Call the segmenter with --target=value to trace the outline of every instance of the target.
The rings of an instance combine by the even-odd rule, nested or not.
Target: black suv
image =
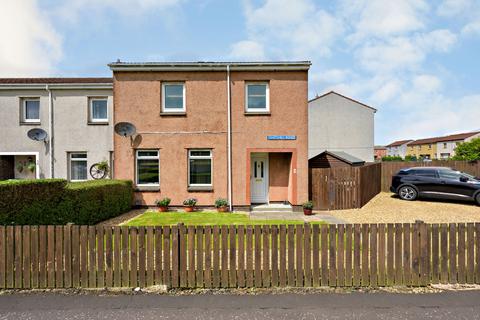
[[[480,206],[480,179],[459,171],[444,167],[414,167],[400,170],[397,174],[392,177],[392,182],[390,190],[398,195],[401,199],[412,201],[416,199],[420,196],[424,197],[448,199],[455,199],[474,200]]]

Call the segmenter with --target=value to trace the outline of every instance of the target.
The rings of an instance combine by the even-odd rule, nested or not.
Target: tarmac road
[[[113,295],[77,294],[70,295],[47,293],[0,295],[0,319],[171,319],[318,319],[480,319],[480,291],[463,291],[422,294],[372,293],[352,293],[338,294],[330,293],[298,294],[284,293],[286,294],[236,295],[227,294],[215,295],[211,294],[176,296],[148,294],[126,295]]]

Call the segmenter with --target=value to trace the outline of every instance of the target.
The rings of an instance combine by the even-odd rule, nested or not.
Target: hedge
[[[16,180],[0,182],[0,224],[34,225],[39,224],[64,224],[68,223],[92,225],[109,218],[117,216],[129,210],[132,204],[133,190],[131,181],[119,180],[101,180],[69,183],[62,179],[40,179],[38,180]]]

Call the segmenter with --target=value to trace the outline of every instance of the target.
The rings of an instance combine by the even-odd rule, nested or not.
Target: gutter
[[[230,65],[226,65],[227,79],[227,160],[227,173],[228,195],[229,211],[231,212],[233,207],[232,202],[232,152],[231,147],[232,141],[231,118],[231,96],[230,73]]]
[[[49,113],[48,111],[49,119],[49,131],[48,135],[49,139],[49,152],[50,172],[50,178],[54,179],[54,159],[53,154],[54,150],[53,143],[53,120],[54,122],[53,115],[53,105],[52,92],[48,84],[46,84],[44,89],[48,92],[49,98],[49,109],[48,107]]]
[[[45,85],[51,89],[61,90],[84,89],[99,89],[97,90],[106,89],[111,89],[114,87],[111,83],[107,83],[103,84],[0,84],[0,90],[34,90],[36,89],[41,90],[45,89]]]

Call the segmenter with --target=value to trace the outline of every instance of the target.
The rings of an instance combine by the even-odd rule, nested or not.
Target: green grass
[[[175,225],[182,222],[185,225],[196,225],[200,226],[211,225],[282,225],[280,224],[289,225],[302,224],[305,222],[301,220],[256,220],[250,219],[248,215],[235,213],[219,213],[210,211],[185,213],[186,212],[164,212],[148,211],[123,224],[127,226],[156,226]],[[314,224],[321,224],[324,222],[311,222]]]

